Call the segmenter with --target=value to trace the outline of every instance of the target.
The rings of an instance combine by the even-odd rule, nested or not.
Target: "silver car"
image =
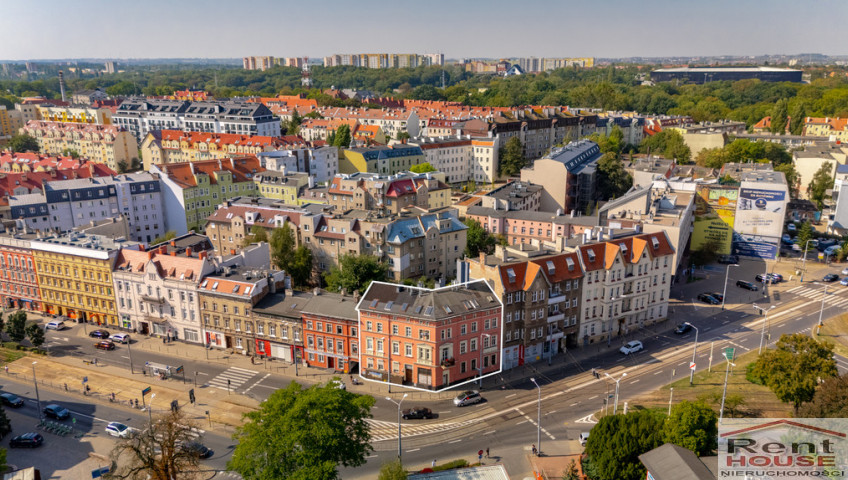
[[[475,390],[473,391],[469,390],[461,393],[454,399],[454,404],[459,407],[478,403],[483,400],[479,392]]]

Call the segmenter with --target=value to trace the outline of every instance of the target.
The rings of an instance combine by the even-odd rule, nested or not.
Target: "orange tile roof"
[[[542,259],[532,260],[531,263],[537,264],[548,279],[550,283],[557,283],[566,280],[580,278],[584,275],[576,252],[572,252]],[[548,269],[547,262],[552,262],[554,266],[553,274]],[[573,263],[573,269],[569,271],[567,259],[571,259]]]
[[[124,269],[133,273],[144,273],[148,262],[152,261],[159,275],[163,277],[196,282],[200,280],[198,276],[203,270],[203,264],[207,261],[198,257],[189,257],[184,254],[178,255],[161,254],[157,250],[143,251],[121,249],[115,264],[117,269]]]
[[[516,264],[499,266],[500,276],[504,287],[504,291],[508,293],[522,290],[525,280],[525,276],[528,263],[520,263]],[[516,277],[514,282],[510,282],[508,272],[511,268]]]
[[[170,164],[159,164],[155,166],[173,181],[186,188],[197,186],[196,174],[206,174],[210,180],[210,184],[218,184],[214,172],[226,171],[232,174],[234,182],[247,182],[257,173],[263,172],[267,169],[262,167],[258,159],[254,156],[243,157]]]
[[[195,148],[198,143],[213,143],[220,145],[259,146],[265,148],[280,148],[295,145],[304,146],[308,143],[300,136],[283,136],[279,137],[263,136],[254,136],[205,132],[197,132],[193,131],[189,132],[178,130],[161,130],[161,141],[170,141],[187,142],[191,148]]]

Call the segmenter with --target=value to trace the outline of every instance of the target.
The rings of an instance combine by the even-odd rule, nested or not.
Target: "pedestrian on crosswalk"
[[[490,458],[489,452],[489,448],[487,447],[485,452],[486,456],[486,458]]]
[[[436,467],[436,460],[434,459],[431,464],[431,467],[434,468]]]

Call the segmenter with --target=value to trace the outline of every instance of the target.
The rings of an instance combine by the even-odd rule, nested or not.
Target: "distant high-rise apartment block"
[[[116,72],[116,62],[112,61],[106,61],[104,65],[105,69],[105,73],[110,74],[112,74]]]
[[[369,68],[414,68],[419,66],[444,65],[444,54],[423,54],[375,53],[373,54],[337,54],[325,57],[323,60],[325,67],[338,66],[353,66]]]
[[[243,68],[247,70],[267,70],[275,65],[275,58],[272,56],[251,56],[247,57],[243,57]]]
[[[517,59],[516,64],[525,72],[535,72],[550,71],[556,69],[568,67],[577,67],[590,68],[594,66],[594,57],[577,57],[557,58],[523,57]]]

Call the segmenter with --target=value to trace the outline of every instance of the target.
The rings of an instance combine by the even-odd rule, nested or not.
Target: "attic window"
[[[427,306],[426,310],[425,311],[425,315],[430,316],[428,315],[432,315],[433,311],[433,306]]]
[[[405,312],[408,307],[408,303],[403,303],[401,308],[402,312]]]
[[[444,305],[443,307],[444,311],[448,314],[452,314],[453,312],[449,305]]]
[[[567,266],[569,271],[573,271],[575,266],[574,261],[570,258],[566,258],[566,260]]]
[[[420,314],[421,311],[423,307],[420,305],[415,307],[414,312],[416,314]]]
[[[619,246],[622,252],[622,254],[626,255],[627,253],[627,248],[625,244],[624,243],[620,243]]]
[[[652,245],[654,249],[658,249],[659,247],[659,242],[657,238],[655,237],[651,237]]]
[[[214,282],[212,286],[212,290],[217,290],[217,288],[219,284],[219,282],[215,281],[217,282]]]
[[[507,270],[508,280],[509,283],[515,283],[516,279],[516,276],[514,271],[512,268],[508,268]]]
[[[594,262],[596,257],[594,251],[592,250],[587,250],[587,255],[590,262]]]
[[[207,284],[208,284],[208,280],[204,280],[201,285],[201,288],[206,288]]]
[[[233,293],[238,293],[240,286],[241,285],[235,285],[233,288],[232,294]]]
[[[549,260],[545,262],[547,263],[546,264],[548,272],[549,275],[553,275],[555,272],[555,266],[553,262],[554,261]]]
[[[388,301],[390,302],[387,302],[384,308],[386,311],[390,311],[393,305],[393,301]]]
[[[371,301],[370,308],[375,308],[377,305],[379,300],[375,299]]]

